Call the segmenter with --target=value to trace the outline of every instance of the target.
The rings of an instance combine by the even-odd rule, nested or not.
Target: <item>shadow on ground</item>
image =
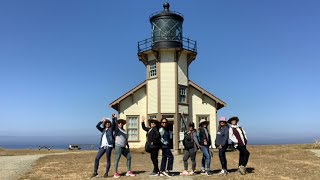
[[[134,175],[135,173],[136,175],[145,173],[147,171],[134,171]],[[121,176],[126,176],[126,172],[124,172],[119,175]]]
[[[251,167],[247,167],[247,169],[246,169],[248,174],[253,173],[254,173],[255,168]],[[234,169],[236,168],[232,169],[228,169],[228,172],[231,173],[238,172],[238,169]],[[220,171],[219,170],[219,172],[220,172]]]

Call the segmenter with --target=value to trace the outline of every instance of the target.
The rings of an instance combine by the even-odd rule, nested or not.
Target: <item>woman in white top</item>
[[[245,132],[243,128],[238,125],[239,119],[238,117],[231,117],[228,121],[229,125],[230,123],[231,125],[229,129],[229,136],[230,140],[234,143],[235,148],[240,152],[239,159],[239,167],[238,169],[241,174],[244,175],[246,174],[246,166],[248,162],[250,154],[246,147],[247,143],[247,137]]]

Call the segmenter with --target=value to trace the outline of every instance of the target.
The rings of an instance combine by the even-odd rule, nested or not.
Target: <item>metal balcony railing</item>
[[[157,43],[163,41],[174,41],[181,42],[182,46],[182,48],[197,53],[197,42],[188,38],[184,37],[183,36],[182,41],[172,40],[165,40],[167,39],[158,40],[154,43]],[[151,50],[153,46],[153,39],[152,37],[138,42],[138,53],[140,53]],[[172,39],[170,38],[168,37],[168,39]],[[159,38],[154,38],[157,39]]]

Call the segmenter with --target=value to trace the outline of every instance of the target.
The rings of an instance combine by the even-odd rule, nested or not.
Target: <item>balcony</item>
[[[182,41],[177,41],[169,40],[172,38],[168,37],[165,37],[168,39],[163,39],[163,36],[162,39],[164,40],[158,40],[155,42],[153,42],[153,38],[152,37],[138,42],[138,54],[143,53],[150,50],[154,50],[154,46],[155,44],[163,42],[163,43],[168,42],[172,42],[179,45],[179,48],[183,48],[184,49],[192,52],[196,54],[197,52],[197,42],[188,38],[182,37]],[[155,37],[154,39],[161,39],[156,37]]]

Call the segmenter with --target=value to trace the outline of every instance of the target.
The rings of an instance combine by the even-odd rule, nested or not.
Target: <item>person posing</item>
[[[238,125],[239,119],[238,117],[231,117],[228,121],[229,125],[230,123],[231,125],[229,129],[229,136],[230,140],[234,143],[235,148],[239,151],[239,167],[238,169],[241,174],[244,175],[246,174],[246,166],[248,162],[250,154],[246,147],[247,143],[247,139],[246,134],[243,128]]]
[[[200,120],[199,135],[199,143],[201,147],[201,151],[203,152],[202,162],[201,169],[201,174],[208,175],[206,176],[211,176],[212,174],[210,170],[211,156],[212,153],[210,153],[209,148],[211,145],[211,137],[207,128],[209,122],[207,120],[203,119]]]
[[[196,155],[197,151],[200,147],[200,145],[197,138],[197,133],[195,129],[195,126],[193,122],[187,122],[184,117],[184,114],[181,115],[185,124],[188,124],[188,131],[185,135],[183,141],[184,149],[185,147],[183,159],[184,165],[184,171],[179,174],[181,175],[193,175],[195,171],[196,167]],[[189,174],[188,172],[188,160],[190,156],[192,163],[192,172],[191,170]]]
[[[162,144],[161,146],[162,154],[162,158],[160,172],[160,176],[166,176],[170,177],[171,176],[170,171],[172,171],[173,167],[174,158],[172,153],[170,149],[170,143],[169,145],[170,139],[170,134],[168,128],[168,121],[166,118],[162,118],[161,121],[161,127],[159,130],[160,136],[160,140]]]
[[[127,170],[126,176],[135,176],[135,175],[131,170],[131,156],[128,141],[128,136],[126,132],[123,127],[126,123],[126,120],[122,119],[117,119],[115,116],[115,121],[117,124],[114,135],[115,137],[115,166],[114,164],[115,171],[114,178],[119,178],[120,176],[120,174],[118,172],[118,165],[121,155],[125,156],[127,160],[127,166],[128,172]]]
[[[226,151],[228,147],[229,133],[229,128],[226,120],[225,117],[221,117],[219,121],[219,125],[218,130],[216,136],[215,145],[218,150],[219,148],[219,158],[221,163],[222,169],[220,173],[218,174],[224,175],[228,175],[227,168]]]
[[[98,176],[98,172],[99,162],[101,158],[105,153],[106,155],[107,164],[106,167],[106,171],[104,175],[105,178],[108,177],[108,174],[110,167],[111,154],[114,142],[114,138],[113,133],[115,129],[115,124],[114,119],[112,123],[111,122],[109,118],[102,118],[102,119],[96,126],[97,129],[101,132],[102,132],[99,145],[99,150],[96,156],[94,166],[94,172],[92,176],[92,177],[96,177]],[[103,125],[103,127],[100,126]],[[113,114],[112,117],[114,116]]]
[[[160,135],[158,129],[159,121],[158,121],[155,119],[148,119],[150,127],[146,127],[145,124],[145,116],[142,116],[142,127],[147,133],[147,143],[149,144],[150,148],[150,154],[153,165],[154,166],[153,171],[149,176],[159,176],[160,174],[158,163],[158,158],[159,152],[160,146],[161,148]]]

